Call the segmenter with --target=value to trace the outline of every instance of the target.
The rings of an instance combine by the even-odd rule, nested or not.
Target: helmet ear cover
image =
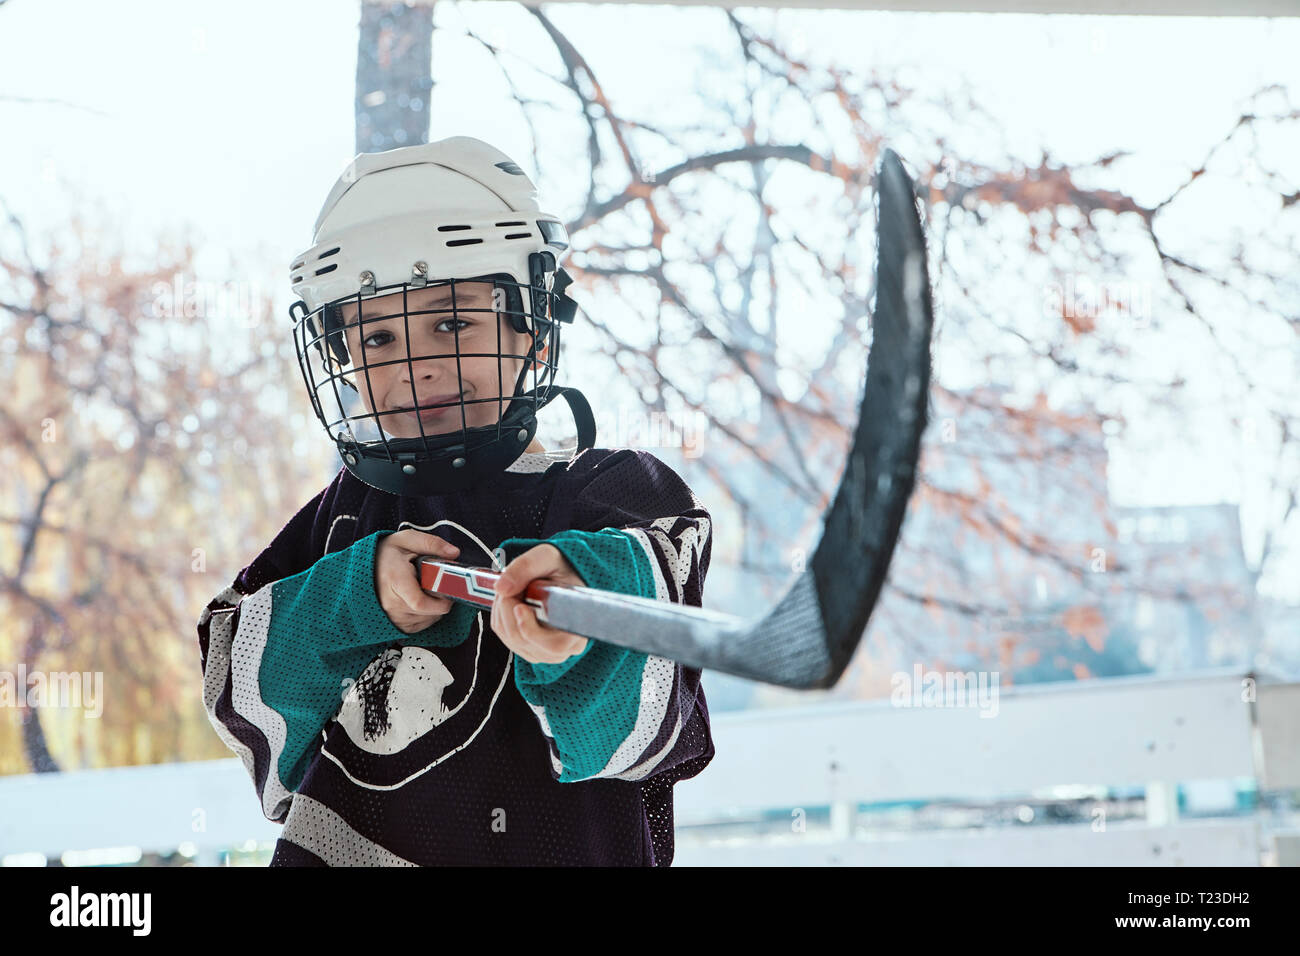
[[[326,334],[326,341],[337,362],[345,367],[350,361],[350,355],[346,343],[342,310],[337,304],[326,305],[322,311],[322,321]],[[310,325],[309,319],[309,329],[314,335],[315,331]]]
[[[565,290],[572,284],[573,279],[563,267],[557,269],[553,287],[553,292],[556,297],[554,305],[555,318],[560,322],[573,323],[578,304],[566,294]]]

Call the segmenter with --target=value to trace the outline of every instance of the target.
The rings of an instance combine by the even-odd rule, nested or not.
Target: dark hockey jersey
[[[699,607],[711,549],[711,519],[689,487],[660,459],[639,449],[588,449],[569,461],[527,452],[505,472],[471,491],[421,498],[396,496],[367,486],[344,469],[292,518],[266,549],[208,604],[197,621],[206,710],[220,737],[246,764],[266,817],[284,825],[270,865],[669,865],[674,855],[672,784],[700,773],[715,754],[699,670],[597,640],[559,664],[534,664],[511,653],[490,629],[490,612],[457,602],[434,626],[406,635],[389,621],[376,596],[373,576],[376,547],[384,535],[412,527],[444,538],[461,548],[458,561],[496,567],[544,541],[555,545],[589,586]]]

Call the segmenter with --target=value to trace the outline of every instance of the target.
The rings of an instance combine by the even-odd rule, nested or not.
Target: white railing
[[[880,701],[720,716],[713,727],[717,755],[703,774],[676,787],[677,865],[1257,865],[1274,862],[1299,864],[1297,830],[1258,813],[1245,818],[1179,819],[1178,784],[1250,780],[1263,791],[1300,787],[1300,686],[1246,673],[1221,671],[1179,677],[1098,679],[1000,690],[994,717],[972,707],[903,707]],[[1072,787],[1144,788],[1145,819],[1109,822],[1096,814],[1083,824],[1000,827],[975,830],[883,832],[862,827],[858,805],[896,801],[991,801],[1014,796],[1062,794]],[[780,836],[710,839],[694,826],[775,808],[789,810]],[[800,810],[830,805],[830,827],[797,829]]]
[[[676,785],[677,865],[820,865],[824,864],[941,865],[1247,865],[1300,863],[1297,830],[1262,816],[1180,819],[1176,796],[1179,783],[1252,780],[1263,791],[1300,787],[1300,686],[1234,671],[1181,677],[1104,679],[999,690],[993,717],[975,707],[901,707],[882,701],[718,714],[712,721],[717,756],[702,774]],[[56,858],[66,850],[121,846],[162,853],[190,843],[200,860],[213,860],[215,850],[274,842],[281,827],[262,818],[243,764],[232,759],[0,778],[0,857],[33,852]],[[916,830],[886,832],[866,827],[858,805],[896,801],[992,801],[1025,795],[1050,796],[1071,785],[1145,788],[1146,816],[1136,821],[1003,827],[975,830]],[[787,813],[786,821],[829,806],[829,827],[784,825],[779,835],[716,837],[716,825],[766,811]]]

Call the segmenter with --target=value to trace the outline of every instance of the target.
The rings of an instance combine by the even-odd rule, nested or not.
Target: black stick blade
[[[897,154],[886,148],[877,175],[877,234],[876,301],[873,316],[873,338],[858,426],[838,492],[825,519],[822,537],[810,565],[826,639],[827,664],[812,686],[833,686],[847,665],[862,636],[882,589],[914,484],[926,418],[931,372],[932,304],[925,243],[914,186]]]

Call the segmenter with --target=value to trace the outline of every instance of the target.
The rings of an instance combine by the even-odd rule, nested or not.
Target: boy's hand
[[[450,611],[453,599],[427,594],[420,586],[419,571],[412,559],[422,556],[430,555],[453,559],[459,554],[459,548],[431,534],[413,529],[406,529],[380,538],[375,560],[375,588],[381,607],[394,626],[404,633],[416,633],[432,625]]]
[[[585,582],[554,545],[542,544],[533,547],[510,562],[500,574],[495,586],[496,595],[491,612],[491,627],[506,646],[516,654],[533,663],[559,663],[585,650],[589,638],[551,627],[539,621],[534,609],[521,600],[523,593],[533,581],[570,585],[585,586]]]

